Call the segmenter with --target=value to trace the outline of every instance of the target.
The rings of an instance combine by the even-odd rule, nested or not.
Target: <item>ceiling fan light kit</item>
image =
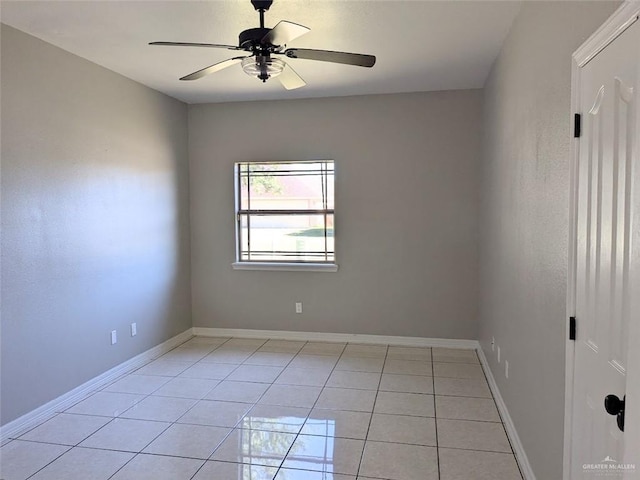
[[[269,78],[276,77],[281,74],[286,66],[285,62],[279,59],[266,56],[249,56],[251,57],[246,57],[242,60],[241,65],[244,72],[250,76],[256,77],[264,82]]]
[[[264,23],[264,12],[270,8],[274,0],[250,0],[260,16],[260,27],[242,31],[239,36],[239,46],[203,43],[177,42],[151,42],[150,45],[204,47],[246,51],[252,55],[241,57],[235,57],[209,66],[180,78],[180,80],[195,80],[241,62],[243,72],[264,82],[271,78],[277,77],[284,88],[290,90],[302,87],[307,84],[288,64],[272,55],[283,55],[288,58],[320,61],[366,67],[372,67],[375,63],[377,57],[370,55],[310,49],[286,49],[286,45],[291,41],[310,31],[307,27],[288,21],[280,21],[273,29],[265,28]]]

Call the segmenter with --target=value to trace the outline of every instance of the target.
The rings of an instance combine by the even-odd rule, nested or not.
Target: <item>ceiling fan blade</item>
[[[281,46],[287,44],[291,41],[309,32],[309,28],[301,25],[286,21],[281,21],[262,38],[261,43]]]
[[[285,89],[290,90],[296,89],[305,86],[306,82],[296,73],[288,63],[281,74],[276,77],[281,83]]]
[[[376,57],[371,55],[321,50],[293,48],[283,52],[288,58],[297,58],[321,61],[367,67],[372,67],[376,61]]]
[[[241,62],[245,57],[235,57],[212,65],[180,78],[180,80],[195,80],[216,72]]]
[[[241,48],[236,46],[216,44],[202,43],[177,42],[165,42],[159,41],[161,42],[150,42],[149,45],[160,46],[184,46],[197,47],[220,48],[234,50],[240,50]]]

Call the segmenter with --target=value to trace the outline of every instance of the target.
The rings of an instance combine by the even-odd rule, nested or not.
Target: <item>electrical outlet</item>
[[[501,353],[500,347],[498,345],[497,348],[497,359],[498,363],[500,363]]]
[[[505,360],[505,376],[508,380],[509,376],[509,362]]]
[[[114,330],[112,331],[111,332],[111,344],[113,345],[117,343],[117,332],[118,331]]]
[[[135,323],[131,323],[131,336],[133,337],[137,335],[137,324]]]
[[[295,310],[296,314],[301,314],[303,310],[302,306],[302,302],[296,302],[295,305]]]
[[[491,344],[491,350],[494,351],[495,351],[495,339],[496,338],[492,337]]]

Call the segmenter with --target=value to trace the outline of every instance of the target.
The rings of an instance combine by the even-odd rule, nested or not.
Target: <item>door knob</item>
[[[617,423],[618,427],[621,431],[624,431],[624,427],[625,405],[626,396],[621,400],[615,394],[610,394],[605,397],[604,402],[605,410],[611,415],[616,416]]]
[[[625,400],[621,400],[615,395],[611,394],[606,396],[604,401],[605,409],[610,415],[617,415],[620,411],[624,410],[624,406]]]

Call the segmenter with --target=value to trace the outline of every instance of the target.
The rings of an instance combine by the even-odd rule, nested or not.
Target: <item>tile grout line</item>
[[[347,347],[350,344],[347,342],[342,350],[329,374],[322,387],[318,396],[310,409],[308,414],[301,426],[299,430],[277,469],[273,479],[274,480],[276,479],[280,471],[283,467],[284,463],[292,448],[302,431],[312,412],[318,402],[328,383],[331,376],[335,370]],[[310,342],[306,342],[307,344]]]
[[[110,479],[114,477],[116,475],[137,457],[142,454],[142,451],[149,446],[152,442],[156,440],[160,435],[158,435],[142,449],[141,448],[140,452],[135,452],[131,459],[124,464],[112,474],[109,478]],[[189,367],[173,377],[171,378],[178,378],[178,376],[189,368],[190,368],[204,358],[214,351],[216,350],[233,338],[233,337],[226,339],[223,343],[222,343],[215,346],[211,351],[204,355],[201,359],[196,361]],[[165,432],[167,430],[172,426],[176,424],[178,420],[192,409],[199,401],[198,399],[191,407],[176,419],[176,421],[170,422],[170,424],[161,434]],[[144,397],[141,401],[151,396],[156,391],[163,387],[161,386],[160,386]],[[185,343],[187,342],[184,342],[184,343],[176,347],[168,352],[166,353],[169,353]],[[205,460],[198,470],[196,471],[199,471],[206,462],[206,460]],[[236,370],[234,368],[227,376],[231,374],[231,373]],[[162,357],[162,356],[157,359],[151,360],[153,361],[157,360]],[[122,413],[126,413],[129,409],[128,409]],[[138,369],[133,372],[130,373],[133,373],[140,369]],[[145,366],[149,364],[150,362],[146,364],[145,365]],[[139,368],[143,368],[144,366],[143,366]],[[218,383],[219,384],[222,380]],[[129,408],[133,408],[133,405],[132,407]]]
[[[195,426],[199,426],[217,428],[229,428],[233,429],[238,427],[226,427],[215,425],[206,425],[194,423],[181,423],[156,420],[144,420],[140,419],[113,417],[106,424],[86,436],[76,444],[62,443],[40,440],[26,440],[18,439],[17,442],[45,445],[59,446],[73,448],[75,447],[96,450],[119,451],[133,453],[138,453],[133,450],[123,450],[115,448],[81,445],[82,442],[96,433],[117,419],[128,420],[151,423],[170,424],[159,435],[163,433],[172,425]],[[379,443],[388,443],[432,447],[436,446],[420,443],[416,443],[405,441],[398,441],[388,442],[384,440],[370,440]],[[444,448],[460,450],[482,451],[509,454],[513,453],[497,450],[456,447],[441,447]],[[451,418],[444,418],[444,420],[450,420],[474,423],[495,424],[499,424],[502,422],[496,421],[470,420]],[[380,413],[381,416],[399,416],[410,417],[418,419],[435,418],[418,415]],[[193,457],[160,453],[142,452],[140,453],[186,458],[200,458],[198,457]],[[339,436],[338,438],[350,440],[363,440],[353,436]],[[311,433],[306,433],[302,435],[313,437],[326,437],[326,435]],[[368,412],[349,410],[336,410],[349,413],[368,413]],[[251,404],[246,402],[229,402],[220,400],[220,402],[229,403],[244,403]],[[278,407],[280,405],[260,404],[266,406],[274,406]],[[310,408],[308,407],[290,407],[293,408]],[[362,390],[371,392],[374,390]],[[270,431],[257,429],[254,430],[265,431]]]
[[[191,477],[192,480],[201,470],[207,463],[213,454],[220,446],[231,434],[235,428],[235,424],[234,427],[230,427],[230,431],[224,436],[209,455],[203,462],[200,466],[194,473]],[[209,393],[214,389],[234,372],[239,368],[239,366],[243,364],[243,362],[239,364],[221,380],[220,381]],[[254,354],[257,350],[269,340],[265,340],[261,346],[256,349],[254,352]],[[208,354],[206,356],[218,349],[220,347],[217,347]],[[178,418],[178,420],[187,413],[192,409],[190,409],[184,414]],[[201,398],[194,406],[201,401],[204,400],[204,396],[202,400]],[[228,340],[230,340],[236,337],[232,337]],[[225,342],[221,345],[223,345],[228,342]],[[236,424],[240,422],[240,419]],[[211,362],[214,363],[215,365],[215,362]]]
[[[254,366],[276,366],[274,365],[266,365],[252,364],[246,363],[253,355],[260,352],[260,348],[264,347],[264,345],[271,339],[265,339],[265,341],[244,360],[239,364],[235,364],[235,368],[230,372],[222,379],[218,380],[218,384],[224,381],[237,370],[237,368],[243,365]],[[280,377],[286,368],[290,366],[291,362],[299,355],[301,351],[309,342],[305,341],[298,351],[294,353],[291,359],[284,366],[280,365],[276,367],[282,367],[282,370],[275,378],[271,383],[261,382],[253,382],[249,381],[245,383],[260,383],[260,384],[264,383],[269,385],[268,390],[271,386],[275,385],[276,380]],[[206,463],[208,460],[209,462],[211,457],[217,449],[228,437],[234,430],[238,429],[237,425],[239,424],[242,419],[241,419],[232,427],[223,427],[226,428],[230,428],[230,432],[220,441],[214,450],[199,468],[194,475],[195,476]],[[217,345],[217,346],[205,355],[198,360],[193,362],[195,366],[195,364],[200,363],[201,360],[216,350],[220,347],[225,344],[230,340],[234,339],[236,337],[231,337],[221,344]],[[149,444],[153,442],[159,436],[165,431],[173,425],[178,423],[177,421],[173,422],[163,422],[158,420],[154,420],[162,423],[172,423],[168,427],[144,447],[147,448]],[[261,398],[266,394],[266,390],[259,398],[256,402],[247,402],[252,405],[249,410],[254,407],[258,405]],[[191,457],[185,457],[173,455],[152,454],[158,456],[164,456],[178,458],[193,458]],[[196,399],[196,403],[179,418],[181,418],[193,408],[194,408],[196,404],[205,399],[203,398],[201,399]],[[339,360],[342,356],[342,351],[335,363],[333,368],[329,374],[329,377],[335,369]],[[145,398],[153,395],[153,393],[163,387],[161,385],[151,393],[146,395]],[[134,457],[130,461],[138,455],[144,452],[127,452],[130,453],[135,453]],[[292,353],[290,352],[265,352],[268,353]],[[166,398],[185,398],[183,397],[163,397]],[[170,378],[178,378],[179,374],[177,375]],[[245,403],[243,402],[229,402],[232,403]],[[329,379],[325,380],[325,386]],[[211,362],[209,363],[217,364],[217,362]],[[291,385],[283,384],[283,386],[289,386]],[[325,389],[323,385],[321,392]],[[314,407],[317,402],[317,399],[314,403]],[[295,435],[297,439],[299,433]],[[212,390],[214,390],[217,386],[213,387]],[[309,418],[308,414],[305,421]],[[190,425],[188,424],[179,424],[182,425]],[[126,464],[121,467],[123,469]],[[195,425],[201,425],[199,424],[192,424]],[[189,378],[188,376],[183,378]],[[95,450],[101,450],[100,448]],[[200,458],[195,460],[201,460]],[[327,355],[330,356],[335,356],[333,355]],[[118,418],[117,416],[113,419]],[[228,365],[233,365],[232,363]],[[312,407],[310,411],[314,408]],[[153,419],[149,421],[154,421]],[[235,463],[234,461],[230,463]],[[158,359],[154,359],[153,361]]]
[[[363,445],[363,449],[356,474],[356,479],[359,477],[362,464],[364,457],[366,446],[373,417],[382,380],[382,377],[386,363],[389,351],[389,345],[386,345],[385,353],[382,365],[382,369],[380,373],[380,378],[378,383],[378,387],[376,391],[370,419],[367,428]]]
[[[230,429],[229,433],[219,442],[207,458],[191,477],[191,479],[195,478],[202,469],[221,446],[237,428],[237,426],[254,407],[257,406],[259,401],[266,393],[288,366],[304,347],[309,342],[305,341],[303,345],[293,356],[282,369],[282,370],[274,379],[267,388],[240,419],[235,424],[233,427],[225,427]],[[244,365],[246,361],[269,341],[271,339],[266,339],[253,353],[238,366]],[[225,379],[238,369],[236,368],[225,377]],[[243,403],[241,402],[232,402],[235,403]],[[253,382],[257,384],[261,382]]]
[[[437,469],[438,479],[442,478],[441,477],[440,458],[438,432],[438,422],[436,402],[435,374],[434,359],[433,352],[433,348],[431,348],[431,358],[432,380],[433,399],[434,411],[434,425],[435,429],[436,449],[436,455]]]
[[[20,435],[21,437],[27,434],[37,428],[41,426],[49,421],[66,412],[70,409],[82,402],[94,396],[96,393],[101,392],[106,388],[116,382],[132,374],[136,371],[153,362],[162,357],[164,354],[156,358],[151,359],[145,364],[130,372],[124,374],[115,379],[111,382],[103,387],[94,391],[89,395],[70,406],[64,411],[57,412],[50,418],[49,418],[25,432]],[[71,446],[59,444],[51,444],[54,445],[60,445],[69,447],[69,448],[28,477],[26,478],[32,478],[36,475],[41,471],[75,448],[85,448],[78,445],[111,423],[118,417],[104,417],[112,419],[96,430],[85,437],[76,444]],[[134,453],[134,456],[114,473],[114,475],[122,468],[137,456],[137,453]],[[170,350],[171,351],[183,345],[191,339],[189,339]],[[134,406],[125,409],[124,413]],[[144,396],[142,400],[152,394],[147,394],[149,395]],[[12,439],[13,440],[17,440],[20,438]],[[110,479],[113,475],[109,477]],[[214,348],[212,351],[216,349]]]
[[[328,383],[331,376],[335,371],[339,371],[336,369],[340,360],[345,354],[346,350],[346,346],[344,347],[342,351],[337,360],[334,366],[328,376],[321,391],[322,392],[326,388],[331,388],[329,387],[328,387]],[[304,346],[304,344],[298,351],[298,352],[294,354],[291,360],[283,367],[282,366],[283,370],[276,378],[273,382],[269,384],[270,386],[275,385],[275,382],[277,379],[284,371],[290,364],[300,352]],[[147,444],[144,448],[148,448],[146,447],[153,442],[159,436],[167,430],[172,425],[178,423],[176,422],[166,422],[158,420],[150,420],[148,421],[163,423],[172,423],[167,428]],[[248,364],[246,363],[254,354],[259,352],[261,347],[263,347],[267,342],[266,340],[261,346],[256,349],[251,355],[240,364],[238,364],[236,368],[240,366],[241,365],[251,365],[253,364]],[[380,377],[381,377],[378,383],[378,389],[375,391],[377,392],[380,391],[381,380],[382,376],[382,372],[380,372]],[[223,342],[223,344],[220,344],[216,346],[213,350],[206,355],[201,358],[203,358],[227,342]],[[153,396],[153,393],[159,390],[163,386],[160,386],[151,393],[146,395],[149,396]],[[223,443],[231,432],[226,436],[224,437],[222,441],[218,444],[218,446]],[[174,455],[165,455],[159,454],[156,456],[161,456],[178,457]],[[386,350],[385,352],[385,356],[383,359],[383,367],[387,359],[386,355]],[[122,451],[125,452],[129,453],[133,453],[137,454],[133,456],[135,456],[139,453],[144,453],[141,451],[142,452],[138,452]],[[112,421],[119,417],[117,417],[113,418],[112,416],[112,420],[102,427],[100,428],[103,428]],[[211,455],[215,454],[215,449],[214,451],[205,461],[205,462],[210,459]],[[225,379],[232,374],[235,369],[233,371],[226,375]],[[252,404],[254,406],[258,405],[259,400]],[[314,404],[310,411],[314,408],[317,402],[318,398]],[[180,458],[193,458],[191,457],[186,457],[178,456],[179,459]],[[233,430],[237,428],[237,423],[236,426],[230,428]],[[274,352],[277,353],[290,353],[288,352]],[[266,390],[265,393],[259,397],[261,398],[266,394]],[[369,389],[364,389],[364,391],[372,391]],[[225,380],[223,379],[218,382],[218,384]],[[261,382],[248,382],[251,383],[263,383]],[[94,449],[101,450],[106,450],[104,449],[96,448]],[[353,371],[353,372],[357,373],[361,373],[363,372]],[[200,360],[194,362],[195,365],[195,363],[199,363]],[[175,377],[170,377],[173,378],[178,378],[178,376],[173,376]],[[185,398],[183,397],[173,397],[176,398]],[[297,436],[301,434],[299,432],[296,436],[297,439]],[[351,372],[352,371],[344,370],[347,372]],[[92,448],[90,447],[82,447],[85,448]],[[388,351],[388,346],[385,346],[387,349]],[[309,342],[305,342],[305,346],[307,343]],[[308,420],[310,414],[307,417]],[[401,442],[395,442],[398,443],[403,443]],[[365,358],[369,358],[367,357],[362,357]],[[376,392],[376,397],[377,397],[377,393]],[[199,399],[199,400],[203,400],[204,398],[203,399]],[[105,449],[108,450],[112,450],[110,449]],[[212,390],[216,388],[214,386],[214,388]],[[329,355],[332,356],[334,355]],[[373,411],[372,414],[373,416]],[[143,420],[146,421],[148,420]],[[371,419],[370,422],[371,424]]]
[[[34,476],[57,460],[70,451],[74,448],[76,448],[74,446],[70,446],[70,447],[52,460],[32,474],[27,477],[27,480],[30,478],[34,477]]]
[[[86,413],[67,413],[68,409],[104,390],[118,381],[135,374],[138,370],[151,363],[162,358],[161,356],[151,360],[144,365],[131,372],[127,373],[100,389],[94,391],[91,395],[71,406],[65,411],[58,412],[52,417],[44,421],[21,435],[21,437],[42,425],[62,414],[78,416],[90,416],[108,419],[106,423],[94,431],[85,436],[78,442],[73,445],[65,445],[58,443],[50,443],[45,441],[12,439],[7,443],[16,440],[27,442],[62,446],[63,447],[69,447],[65,451],[28,477],[31,478],[39,472],[54,462],[74,448],[81,448],[89,450],[104,451],[114,451],[128,453],[134,455],[127,462],[114,472],[110,479],[138,456],[142,454],[147,447],[174,425],[178,424],[178,420],[185,415],[199,403],[206,400],[205,397],[219,385],[225,381],[234,382],[228,379],[239,367],[243,365],[260,367],[265,366],[276,366],[282,369],[274,378],[271,382],[262,382],[250,381],[247,383],[263,383],[267,385],[266,389],[255,402],[248,402],[249,409],[233,427],[224,427],[230,429],[229,433],[219,441],[211,454],[205,459],[179,455],[146,453],[152,455],[161,457],[180,458],[204,461],[192,476],[196,476],[212,457],[215,452],[226,440],[233,431],[239,428],[238,425],[253,408],[258,405],[260,401],[271,387],[275,386],[278,378],[282,376],[286,369],[290,367],[292,362],[300,355],[306,355],[301,351],[311,342],[307,341],[302,342],[302,346],[295,352],[289,351],[275,351],[273,352],[265,351],[261,353],[286,354],[292,354],[292,356],[285,365],[264,365],[248,363],[253,356],[261,352],[261,349],[272,339],[266,339],[258,346],[243,360],[238,364],[226,364],[235,367],[220,379],[192,378],[179,376],[185,371],[200,363],[209,355],[237,337],[230,337],[220,344],[208,346],[213,348],[203,355],[198,359],[182,360],[166,360],[184,363],[189,363],[190,365],[179,373],[171,376],[159,375],[158,376],[170,379],[164,384],[159,386],[147,394],[136,394],[141,396],[141,399],[131,406],[122,411],[121,415],[132,409],[139,403],[150,397],[163,398],[176,398],[188,400],[194,400],[194,404],[174,421],[153,420],[97,415]],[[105,448],[81,446],[80,444],[88,438],[94,435],[111,424],[118,418],[125,420],[136,420],[145,422],[169,424],[152,439],[139,451],[131,451]],[[154,393],[163,388],[166,384],[177,378],[205,381],[216,381],[217,383],[201,398],[176,397],[160,395],[154,395]],[[329,385],[331,377],[335,372],[343,372],[337,368],[341,360],[349,356],[347,349],[349,345],[358,345],[346,342],[322,385],[316,385],[321,387],[318,396],[310,407],[309,412],[295,435],[293,441],[279,465],[275,470],[276,477],[281,469],[294,444],[302,433],[304,426],[309,419],[313,410],[316,406],[323,392],[332,387]],[[364,457],[364,448],[368,439],[372,423],[372,419],[379,394],[381,390],[381,383],[384,373],[384,367],[389,359],[389,355],[390,345],[384,345],[385,349],[385,354],[382,360],[382,368],[375,393],[373,405],[366,434],[363,443],[363,450],[361,454],[358,469],[356,475],[359,475]],[[430,351],[432,384],[434,400],[434,415],[438,469],[438,474],[440,477],[439,452],[439,447],[437,427],[435,379],[435,366],[433,349],[431,347]],[[471,397],[464,395],[446,395],[443,397],[476,398],[483,398],[488,399],[485,397]],[[411,377],[422,377],[427,375],[418,375],[410,373],[395,373],[398,375],[405,375]],[[338,385],[334,388],[342,388],[351,390],[372,391],[371,389],[351,389],[348,387]],[[504,423],[500,416],[500,422],[493,422],[478,420],[469,420],[474,421],[490,423],[502,423],[504,429]],[[344,370],[344,372],[357,373],[366,373],[366,371],[352,370]],[[167,353],[179,348],[184,347],[189,340],[175,347]],[[511,453],[494,451],[495,453],[509,454],[513,456],[513,448],[510,441]],[[464,450],[494,452],[493,450],[462,449],[457,450]],[[445,363],[465,364],[468,362],[438,362]],[[277,384],[284,387],[289,386],[297,386],[292,384]],[[495,398],[491,391],[491,398],[495,406]],[[221,365],[217,362],[202,362],[208,364],[208,363]],[[485,381],[486,383],[486,372],[482,370]],[[393,392],[396,393],[418,393],[416,392]],[[321,355],[323,354],[308,353],[308,355]],[[129,393],[127,392],[107,392],[110,393]],[[296,470],[307,471],[304,469],[300,469],[293,467]],[[403,442],[393,442],[391,443],[406,444]],[[225,461],[228,463],[237,463],[239,462]],[[302,366],[298,368],[314,368]],[[420,415],[407,415],[412,416],[423,417]],[[335,353],[327,356],[334,357]],[[312,436],[323,436],[319,435],[308,434]],[[243,402],[230,402],[233,403],[245,403]],[[405,445],[413,445],[411,442]],[[460,378],[458,377],[446,377],[449,378]],[[298,385],[302,387],[307,387],[304,385]],[[308,387],[314,387],[313,385],[309,385]],[[190,425],[185,423],[180,425]],[[194,424],[199,425],[207,426],[202,424]],[[353,355],[358,357],[357,353]],[[287,407],[285,404],[281,407]]]
[[[172,426],[178,423],[176,421],[168,421],[129,418],[118,416],[107,416],[91,414],[73,413],[65,413],[70,409],[82,402],[94,396],[96,393],[101,392],[118,381],[123,379],[133,374],[137,371],[153,362],[160,359],[165,355],[183,346],[190,340],[186,340],[161,356],[151,359],[143,365],[132,371],[122,375],[108,384],[99,389],[97,389],[85,398],[68,407],[66,410],[57,412],[51,417],[23,433],[17,438],[11,438],[7,444],[15,440],[18,440],[31,443],[68,447],[67,449],[28,477],[32,477],[70,451],[75,448],[82,448],[101,451],[115,451],[133,454],[132,458],[120,467],[110,478],[117,474],[124,467],[140,454],[161,435]],[[89,438],[113,423],[117,419],[169,424],[143,447],[139,452],[133,451],[81,446],[80,444]],[[29,440],[20,440],[21,437],[59,416],[61,414],[85,416],[91,416],[109,419],[106,423],[94,431],[85,436],[78,442],[72,445]],[[236,337],[231,337],[221,343],[213,346],[213,348],[197,360],[181,361],[184,363],[193,363],[189,367],[176,375],[170,376],[158,375],[158,376],[170,378],[165,384],[174,379],[179,378],[180,374],[199,362],[208,355]],[[143,397],[134,404],[123,411],[122,415],[140,403],[151,396],[165,385],[163,384],[147,394],[136,393],[132,395],[139,395]],[[234,372],[239,366],[244,364],[246,360],[239,364],[221,380],[214,379],[219,383],[212,390]],[[197,401],[183,414],[178,419],[182,417],[203,399],[192,399]],[[266,339],[249,357],[259,351],[259,349],[267,343],[269,339]],[[192,400],[191,398],[179,397],[155,396],[163,398],[179,398],[188,400]],[[235,428],[235,425],[218,445],[219,446]],[[107,393],[132,394],[127,392],[104,392]],[[289,363],[297,356],[296,352]],[[188,457],[175,457],[178,458],[190,458]],[[309,343],[305,342],[303,346]],[[177,363],[181,360],[175,360]]]
[[[147,362],[131,371],[124,373],[107,384],[95,390],[89,395],[73,404],[63,411],[57,412],[58,413],[64,413],[75,406],[100,392],[111,393],[125,393],[133,395],[141,395],[145,398],[152,394],[144,394],[124,392],[108,392],[106,389],[121,380],[132,375],[136,374],[137,371],[160,359],[169,353],[181,347],[182,347],[194,337],[192,337],[179,344],[172,348],[172,349],[157,357],[149,359]],[[192,363],[196,364],[199,360],[194,361],[166,360],[173,362]],[[158,376],[172,378],[176,378],[179,374],[175,376],[165,375],[148,375],[151,376]],[[210,351],[212,351],[219,347],[222,344],[218,344]],[[163,386],[161,386],[152,391],[153,393]],[[203,358],[210,352],[209,352],[202,357]],[[224,344],[229,340],[225,340]]]
[[[137,457],[142,454],[144,449],[146,448],[162,434],[172,426],[177,424],[177,420],[181,418],[194,408],[202,399],[195,399],[195,403],[174,421],[168,422],[170,425],[146,445],[143,449],[138,452],[128,452],[130,453],[134,453],[133,457],[123,465],[110,476],[109,479],[113,478],[117,474]],[[216,345],[213,349],[203,356],[198,360],[194,361],[192,365],[178,374],[172,377],[172,379],[178,378],[185,371],[201,361],[204,358],[234,338],[232,336],[220,344]],[[164,386],[164,384],[157,388],[147,395],[137,403],[139,403],[149,397],[153,396],[153,393],[157,391]],[[239,364],[221,380],[218,381],[218,385],[225,379],[235,371],[240,364]],[[157,360],[161,358],[162,356],[151,361],[137,369],[129,374],[134,374],[136,371],[152,362]],[[178,348],[186,343],[185,341],[184,343],[167,352],[168,353]],[[206,463],[206,460],[204,460],[203,465],[200,466],[196,472],[200,470]],[[136,405],[134,405],[122,413],[125,413]],[[183,398],[181,397],[164,397],[167,398]],[[186,458],[184,457],[176,457],[179,458]],[[121,417],[114,417],[117,418],[123,418]],[[184,378],[189,378],[187,377],[181,377]],[[165,383],[169,383],[170,381]],[[213,390],[214,386],[211,390]]]
[[[110,381],[106,384],[96,388],[91,391],[71,405],[70,405],[64,410],[57,410],[50,416],[41,421],[41,422],[25,431],[21,432],[19,437],[8,437],[13,440],[16,440],[38,427],[51,420],[60,414],[65,413],[70,409],[82,402],[92,397],[97,393],[102,392],[115,383],[125,378],[151,363],[159,359],[167,353],[182,346],[191,339],[187,339],[181,344],[177,345],[167,352],[157,357],[149,359],[146,363],[137,367],[133,370],[127,371],[121,374],[116,378]],[[127,393],[125,392],[106,392],[109,393]]]
[[[204,466],[208,460],[215,451],[226,439],[231,433],[235,427],[231,427],[229,432],[218,444],[212,453],[205,459],[200,467],[199,467],[191,478],[193,478]],[[200,362],[201,360],[220,348],[231,340],[236,337],[230,337],[223,343],[218,345],[213,349],[201,358],[195,362],[192,366]],[[234,372],[244,363],[242,361],[241,363],[236,365],[234,369],[230,371],[227,375],[222,378],[224,379],[219,380],[217,385],[210,390],[205,396],[209,393],[214,389]],[[204,396],[203,398],[197,400],[194,405],[181,415],[176,421],[172,422],[171,426],[177,424],[177,420],[181,418],[194,408],[200,401],[204,400]],[[265,340],[252,354],[256,352],[264,344],[269,340]],[[143,452],[141,451],[134,456],[130,461],[131,461],[140,454]],[[147,448],[153,441],[144,447]],[[179,374],[183,373],[188,369],[186,369]],[[160,389],[158,387],[154,392]],[[216,364],[216,362],[212,362],[210,363]],[[178,457],[181,458],[187,458],[185,457]],[[202,460],[201,458],[197,460]],[[116,472],[114,475],[118,474]],[[173,378],[177,378],[177,376]],[[124,468],[125,464],[122,468]],[[183,377],[186,378],[188,377]],[[111,478],[114,476],[110,477]]]

